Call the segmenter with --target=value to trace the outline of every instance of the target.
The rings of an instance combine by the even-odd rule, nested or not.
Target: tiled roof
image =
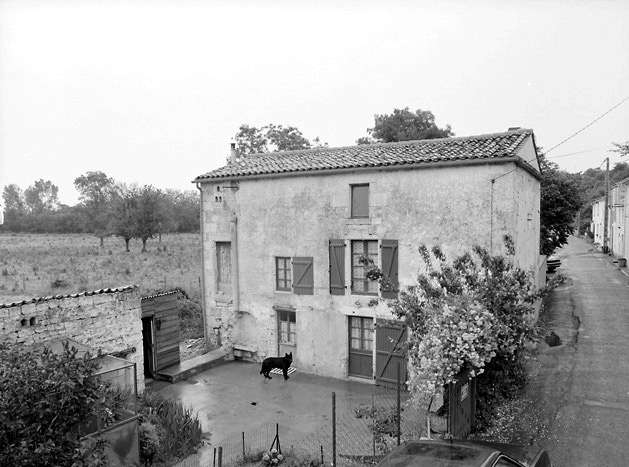
[[[508,132],[476,136],[423,140],[332,148],[321,148],[250,155],[241,158],[234,164],[230,164],[197,177],[196,181],[203,181],[209,179],[234,178],[261,175],[271,175],[340,169],[391,167],[404,165],[466,160],[496,159],[516,156],[518,150],[526,139],[533,135],[533,131],[528,129],[518,129]]]
[[[26,305],[41,302],[58,299],[75,298],[85,296],[89,296],[110,293],[117,293],[130,291],[136,289],[137,285],[131,285],[114,288],[105,288],[87,292],[88,291],[75,294],[59,295],[40,297],[22,301],[4,304],[0,303],[0,309]]]

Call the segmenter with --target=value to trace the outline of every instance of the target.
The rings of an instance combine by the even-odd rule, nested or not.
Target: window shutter
[[[382,272],[389,280],[389,288],[393,288],[395,290],[382,290],[382,298],[397,298],[398,295],[397,290],[399,286],[398,279],[398,240],[382,240],[381,244],[382,258]]]
[[[313,295],[314,286],[313,265],[313,257],[293,257],[293,292],[296,294]]]
[[[330,294],[335,295],[345,295],[345,244],[344,240],[336,240],[334,239],[329,241],[329,248],[330,264],[329,268],[330,290]]]

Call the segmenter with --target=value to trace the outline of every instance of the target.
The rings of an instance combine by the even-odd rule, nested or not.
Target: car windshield
[[[483,450],[468,446],[461,446],[432,443],[409,443],[404,445],[387,460],[384,465],[391,466],[415,466],[450,465],[454,466],[459,465],[476,465],[480,457],[487,454]]]

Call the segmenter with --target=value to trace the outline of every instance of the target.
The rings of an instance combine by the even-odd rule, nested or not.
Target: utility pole
[[[605,188],[605,199],[604,222],[603,247],[603,253],[607,254],[609,249],[608,242],[608,234],[609,204],[609,158],[606,158]]]

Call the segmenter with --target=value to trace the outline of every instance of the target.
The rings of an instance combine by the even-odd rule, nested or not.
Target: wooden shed
[[[179,307],[176,291],[141,298],[142,320],[142,328],[145,366],[144,370],[145,376],[155,378],[161,370],[180,363],[180,353],[179,349],[180,341]]]

